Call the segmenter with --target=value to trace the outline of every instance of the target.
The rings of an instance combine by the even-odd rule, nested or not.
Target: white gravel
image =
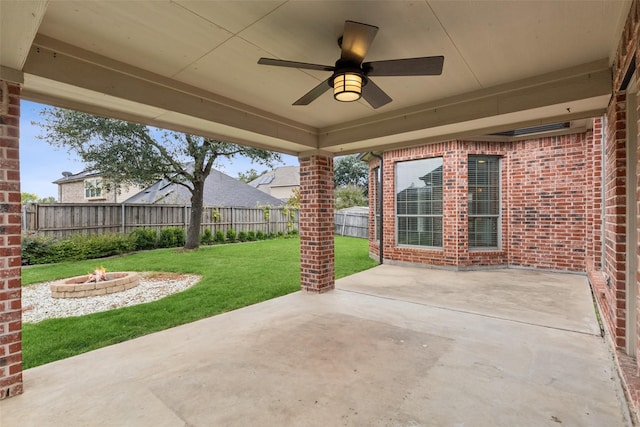
[[[51,281],[22,287],[22,305],[23,309],[22,318],[23,323],[36,323],[49,318],[59,318],[84,315],[158,300],[168,295],[180,292],[192,286],[200,280],[200,276],[194,275],[182,275],[171,273],[140,273],[139,286],[128,290],[107,295],[81,298],[52,298],[50,290]]]

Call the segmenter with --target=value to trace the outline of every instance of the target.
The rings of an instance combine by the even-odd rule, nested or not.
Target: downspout
[[[384,245],[383,236],[383,217],[384,219],[383,210],[383,190],[382,186],[383,176],[383,157],[370,151],[371,155],[376,158],[380,161],[380,167],[378,193],[378,199],[380,216],[379,227],[379,264],[383,264],[383,249]],[[375,213],[374,216],[375,219]]]

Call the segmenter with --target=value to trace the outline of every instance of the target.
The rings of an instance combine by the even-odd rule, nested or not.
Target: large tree
[[[239,172],[238,175],[238,179],[244,183],[248,183],[265,174],[269,171],[268,170],[264,170],[261,172],[256,171],[256,170],[252,168],[246,172]]]
[[[37,195],[38,194],[33,193],[21,192],[21,204],[34,203],[55,203],[56,201],[55,197],[51,196],[42,198]]]
[[[368,198],[364,194],[362,188],[352,184],[342,186],[335,189],[335,209],[343,209],[358,206],[368,206]]]
[[[368,164],[359,160],[356,155],[345,156],[337,157],[334,162],[334,184],[335,188],[343,187],[350,185],[354,185],[362,188],[365,195],[368,194]]]
[[[38,123],[45,132],[39,137],[50,144],[77,153],[89,169],[99,171],[106,180],[116,186],[135,184],[140,185],[147,185],[163,178],[187,188],[191,194],[191,216],[186,238],[185,249],[196,249],[199,245],[199,239],[205,182],[217,160],[224,158],[231,159],[237,156],[249,157],[253,162],[269,166],[281,159],[277,153],[193,135],[168,131],[154,130],[144,125],[96,116],[80,112],[56,108],[46,108],[41,113],[45,121]]]

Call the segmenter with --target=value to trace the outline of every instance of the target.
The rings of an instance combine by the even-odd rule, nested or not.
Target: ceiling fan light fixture
[[[363,81],[362,76],[356,73],[346,72],[335,76],[333,80],[334,96],[335,99],[342,102],[350,102],[359,100],[361,98]]]

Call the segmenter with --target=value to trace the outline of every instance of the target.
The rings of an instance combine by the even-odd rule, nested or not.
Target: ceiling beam
[[[13,83],[22,84],[24,81],[24,76],[22,71],[17,70],[7,67],[0,65],[0,80],[8,81]]]
[[[483,121],[477,121],[469,125],[462,126],[454,124],[440,128],[437,133],[416,138],[407,137],[396,141],[386,142],[385,139],[363,141],[349,145],[344,149],[331,151],[340,155],[370,152],[382,152],[390,150],[420,146],[444,141],[459,140],[495,141],[495,139],[487,135],[503,131],[557,123],[559,121],[552,118],[519,121],[513,116],[506,124],[482,126]],[[563,116],[563,120],[573,120],[597,117],[603,114],[602,108]],[[529,135],[528,138],[537,138],[541,135]],[[580,130],[573,129],[570,133],[576,133]],[[513,138],[508,141],[515,141],[521,138]]]
[[[450,136],[450,125],[458,124],[463,126],[465,134],[473,134],[484,130],[498,122],[500,117],[531,111],[528,121],[534,123],[543,118],[547,122],[554,119],[546,114],[544,108],[550,106],[556,106],[554,114],[563,119],[579,110],[583,101],[597,99],[603,112],[607,102],[607,96],[611,94],[612,84],[610,68],[606,59],[564,70],[469,93],[361,120],[325,128],[320,130],[320,148],[328,150],[339,148],[343,151],[350,151],[366,141],[384,146],[400,141],[419,140],[422,132],[431,139]],[[558,105],[566,105],[562,110],[563,115],[558,113]],[[502,130],[509,129],[510,125],[502,123]],[[588,107],[589,112],[594,112],[592,101]],[[579,114],[581,119],[585,114]],[[519,117],[519,123],[524,121]]]
[[[245,144],[278,150],[280,141],[285,145],[297,145],[303,148],[317,149],[317,130],[313,128],[234,101],[189,85],[133,67],[38,34],[24,66],[25,74],[69,85],[129,102],[152,107],[158,111],[151,120],[163,123],[163,116],[177,116],[182,115],[206,121],[210,124],[209,130],[222,138],[229,136],[229,141],[237,137],[235,129],[241,129]],[[83,111],[91,109],[95,114],[96,106],[84,105],[77,98],[72,108]],[[46,98],[46,93],[37,94],[26,86],[25,91],[35,97]],[[119,118],[137,121],[140,117],[121,113]],[[108,104],[104,108],[104,115],[110,113]],[[274,145],[264,141],[274,141]],[[61,102],[71,103],[68,99]]]
[[[0,1],[0,66],[6,67],[16,70],[21,70],[25,62],[32,43],[46,11],[48,0],[38,0],[34,1]]]

